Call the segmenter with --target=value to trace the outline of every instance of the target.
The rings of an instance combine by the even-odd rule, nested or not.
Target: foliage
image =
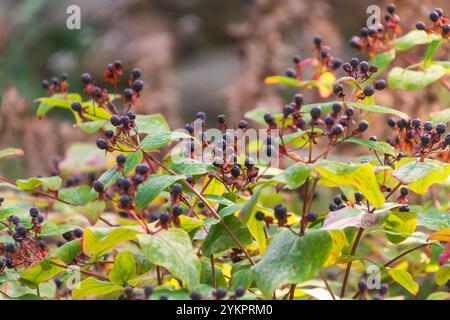
[[[395,9],[390,5],[388,17],[381,30],[364,30],[361,38],[352,38],[351,45],[367,52],[372,59],[368,62],[353,58],[345,63],[332,55],[319,36],[313,39],[318,58],[304,59],[294,58],[296,69],[289,69],[284,76],[268,76],[266,83],[292,86],[305,90],[317,88],[322,99],[336,95],[333,100],[305,105],[300,92],[276,114],[258,108],[245,114],[248,119],[263,126],[264,138],[251,139],[244,152],[238,152],[239,139],[253,131],[247,120],[241,120],[236,131],[221,114],[217,124],[218,139],[209,137],[205,113],[199,112],[184,130],[172,131],[162,115],[136,115],[132,110],[144,87],[139,68],[132,70],[123,93],[118,93],[124,71],[121,60],[109,64],[104,72],[105,81],[113,86],[114,94],[100,86],[86,72],[81,78],[85,90],[81,93],[69,93],[68,77],[42,82],[49,96],[38,98],[37,116],[42,118],[55,107],[72,112],[78,128],[89,134],[104,134],[95,144],[77,143],[71,146],[53,176],[11,180],[1,177],[3,187],[9,187],[0,201],[1,239],[0,281],[2,294],[9,299],[40,298],[30,293],[24,296],[16,292],[14,282],[31,289],[42,288],[54,281],[56,285],[45,297],[121,299],[290,299],[319,297],[309,287],[325,291],[328,299],[346,298],[407,298],[449,299],[441,287],[427,296],[421,292],[420,280],[433,274],[437,287],[448,285],[450,274],[450,227],[448,194],[450,170],[449,157],[450,134],[446,133],[448,109],[431,116],[431,121],[412,119],[402,111],[375,103],[376,91],[386,89],[416,90],[437,82],[444,83],[449,70],[449,62],[433,61],[435,52],[449,41],[444,26],[448,21],[408,33],[400,37]],[[428,45],[423,62],[412,66],[391,68],[386,81],[377,78],[403,52],[419,45]],[[367,113],[393,116],[387,121],[393,132],[386,141],[366,137],[370,124],[364,119]],[[388,288],[384,283],[375,295],[368,290],[364,270],[370,265],[377,266],[380,278],[393,284]],[[364,157],[345,162],[332,154],[344,144],[353,144],[366,151]],[[24,155],[20,149],[0,150],[0,158]],[[256,149],[268,158],[252,159],[246,151]],[[303,67],[314,67],[312,78],[304,80]],[[326,210],[320,202],[331,193],[335,193]],[[72,291],[75,272],[81,280]],[[425,194],[431,199],[411,204]],[[342,66],[344,74],[341,78],[338,70]]]

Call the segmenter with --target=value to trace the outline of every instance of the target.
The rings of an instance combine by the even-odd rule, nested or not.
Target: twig
[[[352,264],[352,261],[351,261],[347,263],[346,271],[344,277],[343,283],[340,295],[340,298],[343,298],[345,294],[345,292],[347,285],[348,279],[350,272]],[[354,256],[360,240],[364,231],[364,228],[360,228],[353,244],[351,251],[351,256]]]

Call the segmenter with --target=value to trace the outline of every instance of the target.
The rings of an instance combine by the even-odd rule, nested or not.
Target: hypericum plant
[[[375,104],[376,92],[392,86],[378,77],[396,52],[415,45],[430,43],[424,61],[420,66],[422,76],[428,77],[429,68],[441,68],[449,73],[448,61],[432,61],[436,44],[446,44],[446,33],[437,34],[436,28],[447,21],[442,11],[434,10],[439,16],[429,31],[413,31],[402,37],[386,37],[387,30],[399,31],[394,7],[390,5],[383,29],[369,33],[361,46],[375,56],[368,62],[353,58],[342,64],[343,75],[326,88],[337,96],[334,101],[307,104],[299,92],[278,113],[256,108],[245,117],[263,126],[262,136],[250,136],[252,129],[246,120],[241,120],[235,129],[222,114],[218,116],[216,129],[208,128],[206,114],[200,111],[183,130],[172,131],[161,115],[136,115],[133,108],[144,86],[140,69],[134,68],[125,82],[123,62],[116,61],[105,68],[104,79],[113,87],[111,92],[87,73],[81,76],[83,93],[69,93],[67,75],[41,83],[50,96],[37,99],[39,118],[55,107],[67,109],[74,115],[78,127],[89,134],[102,133],[95,145],[80,143],[72,145],[62,160],[55,162],[52,175],[12,181],[5,177],[0,178],[9,189],[0,200],[1,255],[0,294],[7,298],[91,298],[139,300],[144,299],[323,299],[358,299],[409,298],[450,299],[447,286],[450,276],[450,218],[448,197],[450,133],[446,133],[449,109],[428,121],[410,117],[401,111]],[[341,64],[316,37],[314,42],[320,57],[315,60],[294,59],[298,70],[267,80],[306,88],[325,73],[335,75]],[[387,114],[392,133],[384,142],[368,134],[372,126],[365,118],[368,113]],[[369,152],[364,156],[344,162],[334,150],[347,143],[357,144]],[[300,77],[301,67],[310,63],[318,68],[310,81]],[[24,155],[18,148],[0,151],[0,158]],[[251,157],[252,150],[260,150],[259,156]],[[413,81],[402,77],[398,83]],[[438,81],[446,82],[442,74]]]

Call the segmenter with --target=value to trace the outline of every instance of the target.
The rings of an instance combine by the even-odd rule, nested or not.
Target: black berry
[[[371,96],[373,95],[375,91],[374,92],[374,87],[371,85],[369,85],[365,87],[364,90],[364,94],[367,96]]]
[[[144,84],[145,83],[141,80],[136,80],[133,84],[133,89],[137,92],[138,92],[142,91]]]
[[[97,147],[102,150],[104,150],[108,149],[108,143],[105,139],[101,138],[96,141],[96,143]]]
[[[139,165],[135,168],[135,172],[138,174],[144,175],[148,173],[149,171],[149,167],[145,164],[141,164]]]
[[[30,208],[29,213],[31,217],[36,218],[39,214],[39,212],[37,208],[33,207],[34,208]]]
[[[169,221],[170,217],[168,212],[167,211],[163,211],[163,213],[162,211],[159,217],[159,222],[163,225],[167,224]]]
[[[120,154],[116,157],[116,161],[117,165],[122,166],[125,164],[127,158],[126,157],[124,154]]]
[[[310,113],[312,118],[314,119],[318,119],[321,115],[321,108],[318,106],[313,106]]]
[[[91,83],[92,82],[92,78],[90,74],[86,73],[84,73],[83,75],[82,73],[81,79],[82,83],[86,85]]]
[[[183,212],[183,208],[179,205],[175,205],[174,207],[173,205],[172,212],[173,216],[177,217],[181,215]]]
[[[265,218],[265,214],[263,212],[259,211],[258,210],[255,214],[255,219],[259,221],[263,221]]]
[[[403,186],[400,190],[400,194],[403,196],[409,195],[408,194],[408,190],[409,192],[408,188],[404,187]]]
[[[424,23],[425,22],[419,21],[416,23],[416,29],[419,30],[425,30],[426,27]]]
[[[432,11],[431,13],[430,11],[429,17],[431,21],[435,22],[439,19],[439,15],[438,12],[434,11]]]
[[[103,183],[99,181],[95,181],[93,184],[93,187],[96,192],[100,193],[104,192],[104,185]]]
[[[380,90],[381,90],[385,89],[386,85],[386,81],[382,79],[380,79],[375,82],[375,89]]]
[[[278,220],[283,219],[286,217],[287,213],[287,209],[284,205],[280,204],[279,204],[275,206],[274,210],[274,214],[275,216]]]
[[[436,129],[435,127],[437,133],[441,135],[441,134],[445,133],[445,132],[447,128],[446,129],[446,124],[444,123],[440,123],[436,125]]]
[[[354,193],[355,199],[355,201],[359,203],[360,202],[363,200],[363,194],[360,192],[358,191]]]
[[[359,123],[358,127],[358,131],[363,132],[367,130],[369,125],[367,121],[363,120]]]
[[[82,110],[82,106],[80,102],[76,101],[72,103],[71,108],[73,111],[77,112],[81,112]]]
[[[175,195],[177,195],[181,194],[182,190],[182,186],[180,184],[176,183],[177,184],[172,185],[171,189],[171,193]]]
[[[83,235],[83,230],[79,228],[78,228],[74,230],[73,233],[76,238],[81,238]]]

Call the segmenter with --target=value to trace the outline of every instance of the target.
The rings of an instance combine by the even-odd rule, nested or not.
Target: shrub
[[[246,114],[247,119],[264,127],[263,136],[249,142],[243,150],[238,146],[253,130],[246,120],[241,120],[235,130],[223,114],[218,116],[216,131],[208,130],[207,115],[202,111],[182,130],[171,131],[162,115],[139,115],[131,111],[145,86],[139,69],[133,69],[123,88],[124,64],[118,60],[105,67],[104,78],[113,90],[103,87],[88,73],[82,74],[83,93],[70,93],[67,76],[42,81],[49,97],[38,98],[37,115],[42,118],[53,108],[64,108],[73,114],[78,128],[89,134],[102,132],[95,145],[79,143],[72,145],[52,176],[12,180],[0,178],[11,190],[1,198],[0,217],[2,228],[0,275],[2,283],[21,283],[33,289],[40,288],[42,297],[141,299],[252,299],[259,298],[290,299],[307,297],[318,298],[317,290],[306,290],[308,285],[325,291],[330,298],[381,299],[386,296],[420,296],[418,281],[433,277],[438,286],[447,284],[450,277],[450,216],[448,210],[448,190],[450,133],[446,133],[449,109],[430,119],[412,118],[399,110],[375,104],[377,91],[391,89],[414,90],[437,82],[446,87],[445,75],[450,71],[448,61],[433,61],[437,47],[448,43],[448,21],[441,9],[432,10],[430,24],[417,23],[417,29],[402,36],[394,6],[390,5],[382,26],[374,29],[363,28],[350,42],[352,47],[369,53],[369,62],[353,58],[345,62],[333,55],[320,36],[314,38],[315,58],[294,58],[294,68],[289,68],[284,76],[271,76],[266,79],[267,84],[279,83],[304,89],[317,88],[322,98],[334,97],[331,101],[305,104],[302,94],[296,94],[278,113],[256,108]],[[417,45],[428,45],[423,61],[404,69],[396,67],[389,71],[387,81],[378,77],[400,53]],[[390,115],[387,125],[392,133],[385,142],[367,134],[374,124],[364,119],[369,112]],[[349,143],[364,147],[368,154],[350,161],[332,160],[335,148]],[[0,158],[24,155],[19,148],[0,151]],[[428,298],[448,298],[448,292],[437,288]],[[383,284],[374,288],[371,280],[378,278],[396,285]],[[315,71],[305,80],[304,69],[312,65]],[[431,197],[422,203],[412,203],[425,193]],[[256,160],[248,155],[249,150],[258,151]],[[370,266],[378,268],[374,274],[369,272]],[[14,290],[2,294],[14,297]],[[324,210],[323,197],[329,198]],[[322,282],[306,282],[315,278]]]

